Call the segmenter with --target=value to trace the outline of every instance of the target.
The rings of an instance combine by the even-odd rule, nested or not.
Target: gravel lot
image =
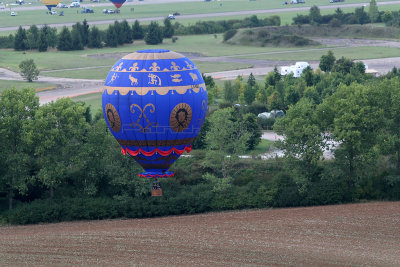
[[[229,212],[145,219],[93,221],[25,226],[14,226],[0,227],[0,266],[400,266],[400,202],[377,202],[373,203],[297,208]]]

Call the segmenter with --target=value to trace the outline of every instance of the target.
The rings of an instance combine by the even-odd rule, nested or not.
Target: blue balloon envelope
[[[173,172],[166,171],[185,151],[190,152],[192,143],[198,134],[205,119],[207,108],[207,91],[201,74],[191,60],[181,54],[166,50],[141,50],[123,57],[111,69],[104,84],[104,91],[102,97],[102,105],[104,117],[111,132],[121,146],[122,153],[130,155],[146,170],[138,176],[153,178],[173,176]]]
[[[114,5],[116,8],[120,8],[125,2],[127,0],[110,0]]]

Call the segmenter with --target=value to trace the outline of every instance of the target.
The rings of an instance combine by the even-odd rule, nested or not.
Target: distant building
[[[296,64],[295,65],[287,66],[282,66],[281,69],[280,74],[283,75],[287,75],[291,73],[293,73],[293,76],[297,78],[298,77],[300,77],[304,69],[310,65],[306,62],[296,62]]]

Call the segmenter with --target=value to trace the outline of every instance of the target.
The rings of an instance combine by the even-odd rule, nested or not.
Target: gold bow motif
[[[148,103],[142,110],[140,106],[136,104],[132,104],[130,107],[131,114],[136,112],[135,107],[141,112],[136,122],[137,123],[131,123],[130,126],[134,128],[137,127],[138,127],[140,132],[144,133],[145,132],[150,132],[150,127],[158,127],[158,123],[154,122],[150,122],[145,113],[146,109],[150,107],[149,111],[150,113],[154,113],[155,112],[155,108],[154,104]],[[143,116],[148,124],[144,127],[142,125],[138,124]]]

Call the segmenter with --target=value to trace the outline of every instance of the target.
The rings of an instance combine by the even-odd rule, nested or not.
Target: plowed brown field
[[[93,221],[25,226],[0,227],[0,266],[7,266],[400,266],[400,202],[379,202],[374,203],[264,210],[257,210],[145,219]]]

